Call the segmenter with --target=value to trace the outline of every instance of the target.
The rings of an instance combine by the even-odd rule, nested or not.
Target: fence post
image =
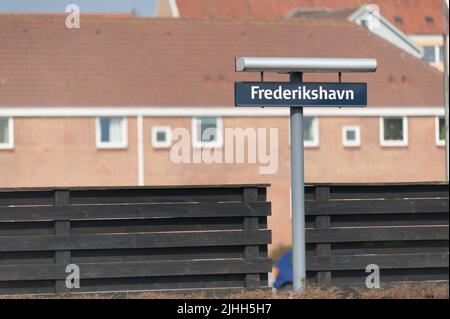
[[[54,193],[54,206],[70,206],[70,190],[56,190]],[[60,265],[64,272],[67,265],[70,264],[71,254],[70,250],[63,250],[59,251],[55,251],[55,264]],[[56,220],[54,226],[55,231],[55,235],[70,236],[70,221],[68,216],[66,220]],[[71,291],[66,287],[65,279],[61,280],[56,280],[55,285],[55,292],[59,293]]]
[[[324,186],[315,186],[314,199],[316,201],[326,201],[330,200],[330,187]],[[330,216],[321,215],[315,217],[314,224],[314,228],[319,229],[325,229],[330,227]],[[324,256],[331,256],[331,244],[326,243],[324,244],[317,244],[315,250],[315,254],[317,257]],[[331,284],[331,271],[325,272],[318,272],[316,276],[316,281],[321,284]]]
[[[245,288],[250,289],[255,289],[260,287],[260,274],[245,274]],[[246,203],[257,202],[258,198],[258,188],[244,188],[243,193],[243,202]],[[259,227],[258,217],[250,217],[246,216],[248,217],[244,217],[243,226],[243,231],[257,231]],[[244,246],[244,258],[258,258],[260,255],[259,250],[259,246]]]

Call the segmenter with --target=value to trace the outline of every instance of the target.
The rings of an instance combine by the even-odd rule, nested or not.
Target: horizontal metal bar
[[[237,57],[235,61],[236,65],[236,72],[258,72],[262,71],[267,72],[279,72],[283,73],[296,72],[375,72],[377,68],[377,60],[373,59],[349,58],[305,58],[283,57]]]

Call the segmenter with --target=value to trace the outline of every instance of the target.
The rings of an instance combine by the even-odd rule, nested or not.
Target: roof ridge
[[[138,21],[164,21],[176,23],[182,23],[187,21],[215,23],[246,24],[251,23],[255,23],[268,25],[273,24],[301,24],[314,25],[318,24],[329,25],[350,25],[351,23],[342,19],[325,17],[304,18],[288,19],[282,17],[278,18],[268,19],[253,18],[247,19],[238,19],[226,17],[216,18],[198,18],[184,17],[176,18],[154,17],[148,17],[136,16],[132,14],[100,13],[81,13],[81,18],[108,20],[118,19]],[[0,12],[0,16],[14,18],[43,18],[67,16],[67,13],[10,13]]]

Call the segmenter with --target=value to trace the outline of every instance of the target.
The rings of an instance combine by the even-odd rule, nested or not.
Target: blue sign
[[[367,83],[320,83],[316,82],[310,83],[303,82],[299,83],[283,82],[235,82],[235,106],[242,107],[259,107],[263,106],[272,107],[285,107],[296,106],[301,107],[305,106],[330,107],[341,107],[345,106],[356,107],[360,107],[367,106]]]

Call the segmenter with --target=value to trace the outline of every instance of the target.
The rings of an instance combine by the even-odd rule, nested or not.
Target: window
[[[358,126],[344,126],[343,129],[343,145],[346,147],[359,147],[361,143],[360,138],[360,127]]]
[[[395,16],[394,18],[396,23],[398,24],[402,24],[403,22],[403,18],[400,16]]]
[[[380,142],[381,146],[408,146],[408,134],[407,117],[386,117],[384,118],[380,118]]]
[[[441,146],[445,146],[446,140],[445,142],[446,137],[445,118],[441,117],[436,117],[436,145]]]
[[[212,117],[198,117],[193,119],[192,125],[193,137],[193,146],[196,148],[207,147],[214,148],[218,148],[222,147],[223,142],[222,135],[222,122],[220,118]]]
[[[99,117],[96,124],[97,126],[96,139],[96,143],[98,148],[126,148],[128,144],[127,137],[127,119],[122,117]]]
[[[154,148],[169,148],[171,145],[172,138],[171,137],[171,128],[167,126],[156,126],[152,127],[152,144]]]
[[[318,147],[319,145],[319,126],[318,119],[314,117],[304,117],[303,126],[304,124],[304,146],[307,147]]]
[[[0,117],[0,149],[12,149],[13,147],[13,122],[12,118],[4,118]]]
[[[425,46],[423,47],[424,51],[424,56],[423,58],[426,62],[431,63],[435,63],[436,61],[435,46]]]
[[[429,24],[434,24],[434,18],[431,16],[426,16],[425,19],[428,25]]]
[[[366,19],[362,19],[361,22],[361,26],[366,29],[369,29],[369,21]]]
[[[431,64],[436,64],[443,63],[444,61],[444,50],[443,46],[439,45],[435,45],[431,46],[425,46],[423,47],[424,51],[424,54],[423,59],[427,62]]]

